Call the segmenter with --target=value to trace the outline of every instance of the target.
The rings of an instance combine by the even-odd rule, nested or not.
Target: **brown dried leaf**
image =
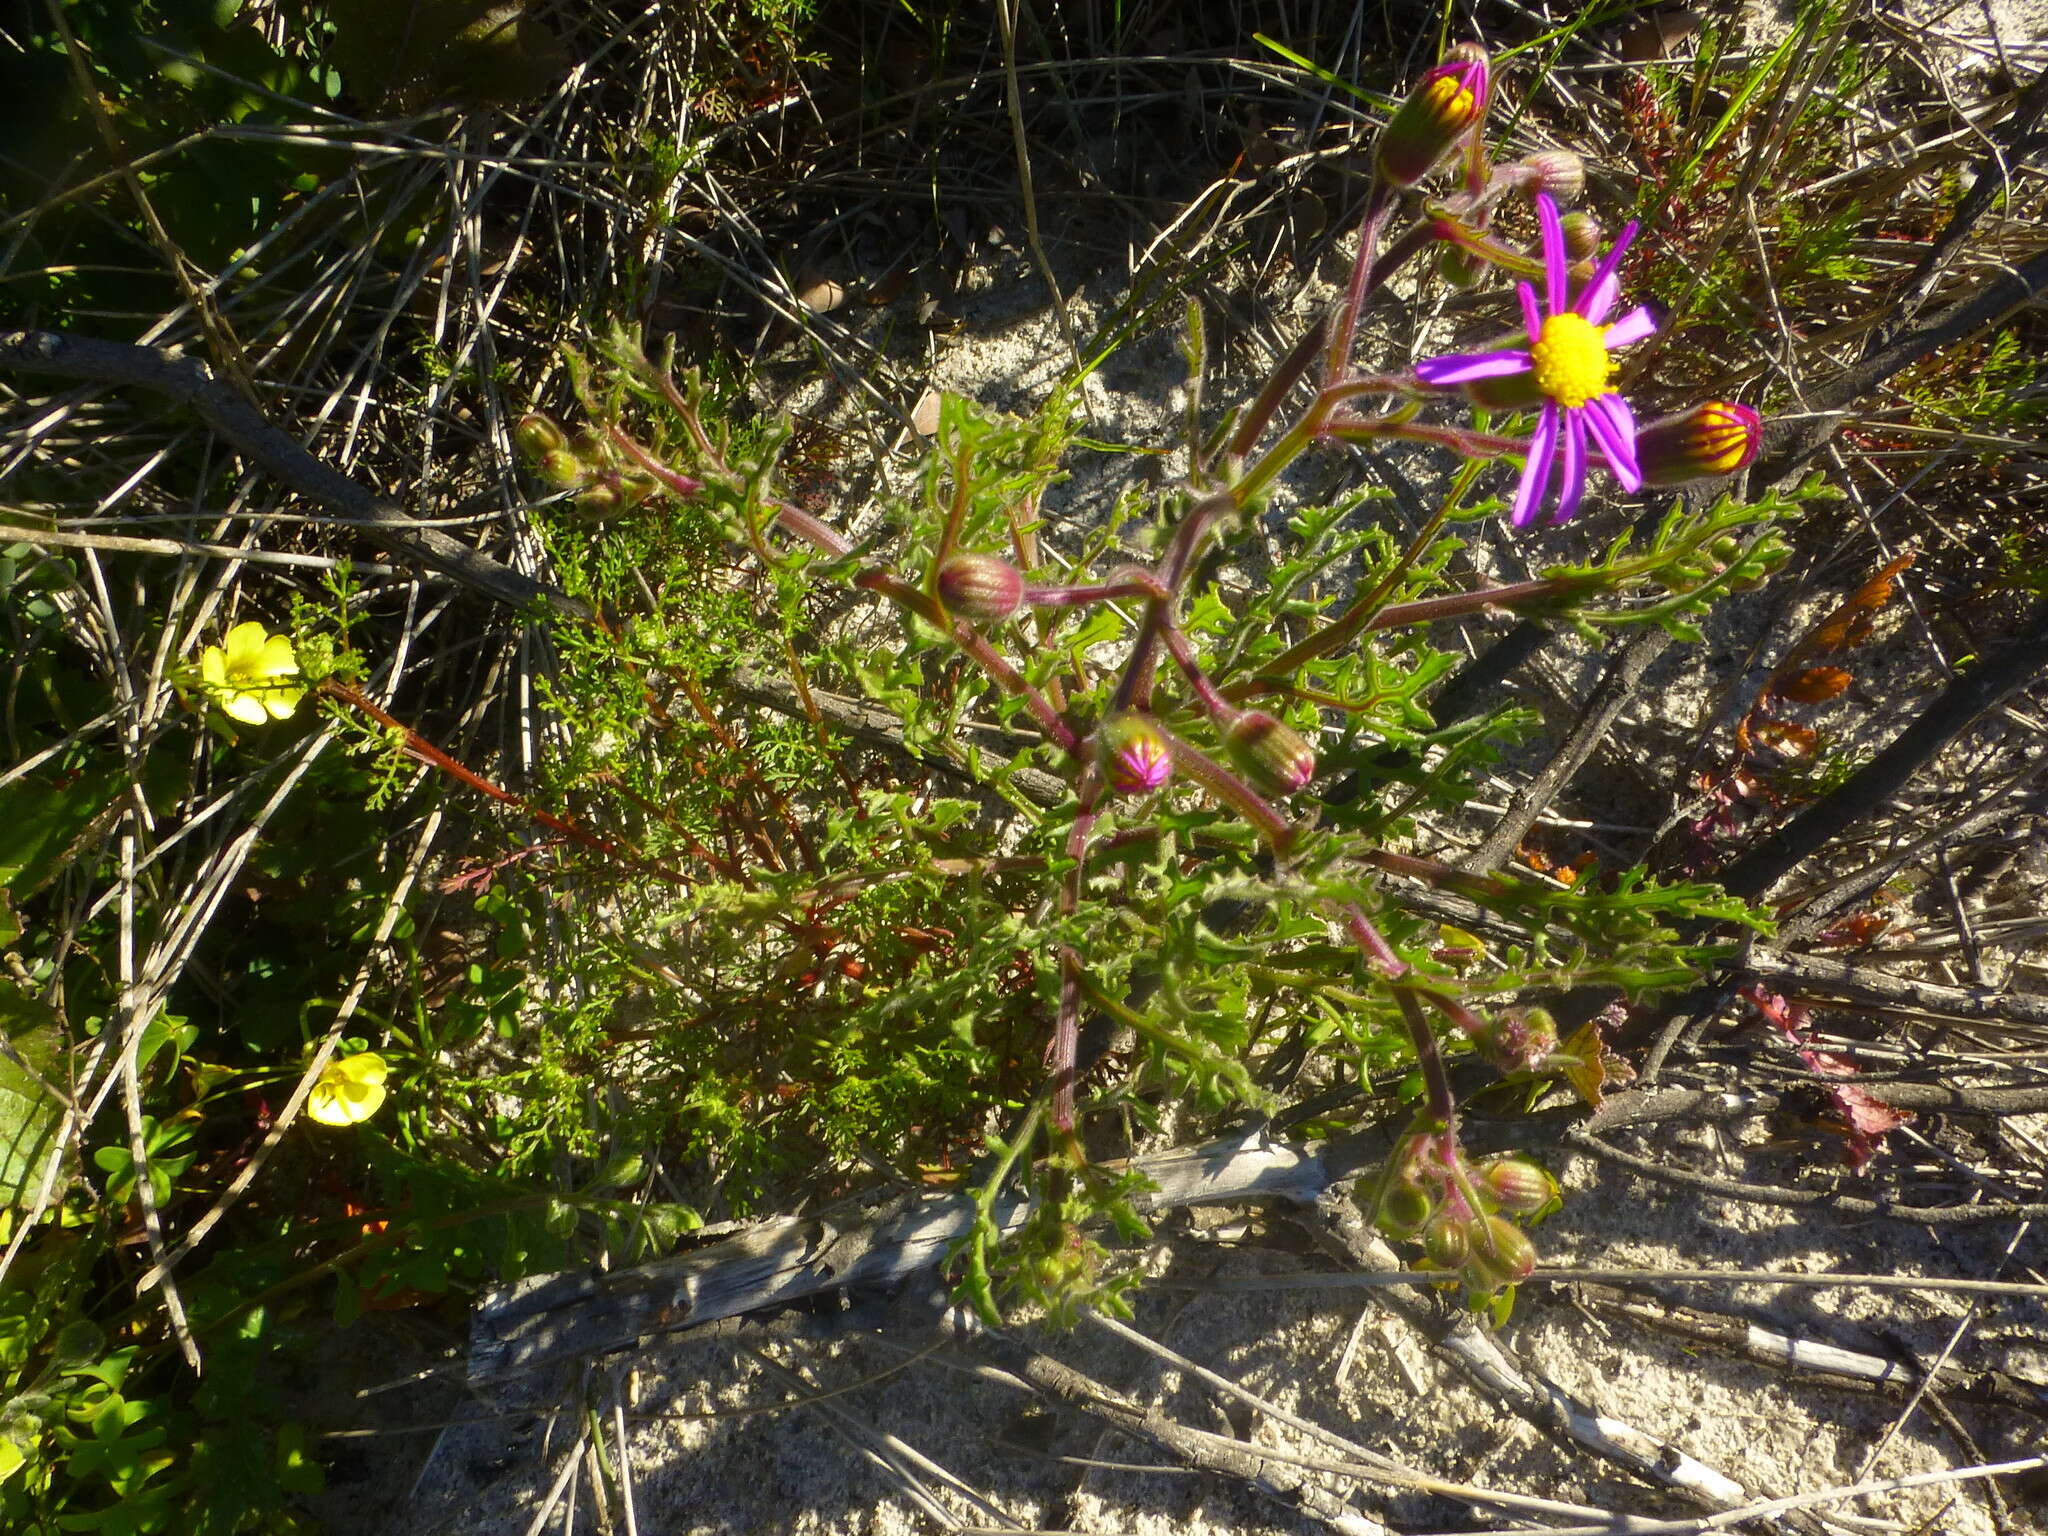
[[[1874,615],[1889,603],[1895,590],[1897,577],[1914,562],[1915,554],[1909,550],[1892,561],[1850,595],[1827,618],[1796,645],[1778,669],[1779,675],[1811,658],[1853,648],[1867,639],[1874,627]]]
[[[1784,757],[1797,759],[1811,755],[1818,744],[1818,734],[1810,728],[1796,722],[1773,719],[1766,719],[1756,723],[1749,734],[1758,744],[1770,747]]]
[[[1835,698],[1847,689],[1853,678],[1848,671],[1837,667],[1821,666],[1806,669],[1778,683],[1775,690],[1780,697],[1800,704],[1817,704]]]

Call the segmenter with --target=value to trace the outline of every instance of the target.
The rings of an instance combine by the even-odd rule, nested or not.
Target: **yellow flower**
[[[381,1056],[372,1052],[364,1052],[330,1062],[322,1071],[306,1100],[306,1111],[315,1121],[332,1126],[345,1126],[365,1121],[375,1114],[386,1098],[385,1081],[389,1068]]]
[[[201,655],[200,672],[204,689],[232,719],[251,725],[289,718],[305,691],[303,686],[285,680],[299,677],[299,668],[289,636],[267,634],[261,622],[248,621],[229,629],[223,646],[207,646]]]

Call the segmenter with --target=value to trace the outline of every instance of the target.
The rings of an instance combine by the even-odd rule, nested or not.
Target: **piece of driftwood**
[[[815,1216],[772,1220],[666,1258],[619,1271],[578,1270],[531,1278],[484,1293],[473,1316],[467,1377],[479,1389],[545,1367],[632,1349],[641,1340],[798,1303],[834,1291],[886,1291],[937,1265],[973,1225],[972,1197],[950,1192],[902,1195]],[[1132,1202],[1141,1212],[1158,1213],[1189,1206],[1279,1201],[1310,1207],[1386,1155],[1395,1126],[1390,1122],[1323,1145],[1287,1144],[1261,1129],[1203,1146],[1134,1159],[1127,1165],[1154,1187]],[[1781,1101],[1776,1093],[1664,1088],[1611,1094],[1593,1116],[1540,1114],[1517,1122],[1516,1147],[1560,1145],[1586,1151],[1590,1128],[1605,1133],[1652,1122],[1743,1119],[1767,1112]],[[1994,1219],[2004,1207],[1926,1208],[1820,1190],[1772,1191],[1783,1200],[1850,1215],[1957,1221]],[[1924,1084],[1871,1082],[1866,1091],[1916,1109],[1996,1114],[2016,1107],[1996,1089],[1943,1089]],[[1018,1196],[999,1203],[995,1219],[1006,1233],[1023,1223],[1028,1205]],[[1670,1178],[1699,1177],[1644,1158],[1638,1161]],[[1469,1126],[1476,1144],[1493,1140],[1484,1121]],[[1601,1155],[1630,1159],[1602,1143]]]
[[[794,1303],[833,1289],[888,1289],[941,1262],[975,1222],[971,1195],[948,1193],[899,1196],[861,1212],[774,1220],[709,1245],[630,1269],[611,1272],[578,1271],[528,1279],[484,1294],[473,1317],[468,1368],[471,1385],[484,1386],[533,1369],[632,1348],[640,1339]],[[1133,1201],[1141,1211],[1280,1198],[1310,1203],[1331,1183],[1319,1156],[1307,1149],[1273,1141],[1263,1130],[1204,1146],[1136,1159],[1130,1164],[1154,1189]],[[1022,1197],[1004,1200],[994,1216],[1003,1231],[1015,1230],[1029,1212]]]

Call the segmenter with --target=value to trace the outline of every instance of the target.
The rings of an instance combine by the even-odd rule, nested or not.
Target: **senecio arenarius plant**
[[[1711,886],[1657,884],[1642,869],[1587,873],[1573,885],[1459,870],[1400,850],[1422,809],[1458,810],[1471,772],[1524,717],[1435,721],[1422,697],[1456,662],[1428,642],[1428,622],[1492,610],[1542,616],[1582,631],[1653,622],[1694,638],[1693,618],[1722,592],[1759,581],[1785,557],[1774,527],[1819,487],[1748,503],[1693,495],[1617,534],[1598,557],[1510,586],[1455,591],[1444,571],[1459,542],[1448,530],[1499,505],[1473,498],[1494,462],[1520,463],[1507,514],[1516,530],[1573,518],[1602,475],[1625,494],[1739,472],[1757,453],[1761,422],[1746,404],[1714,399],[1640,427],[1619,379],[1622,351],[1660,328],[1654,304],[1623,300],[1633,223],[1608,245],[1583,210],[1584,165],[1565,150],[1496,165],[1482,136],[1495,82],[1483,49],[1463,44],[1424,76],[1381,133],[1348,288],[1241,411],[1204,415],[1201,310],[1188,306],[1188,469],[1152,498],[1133,490],[1095,545],[1056,563],[1037,540],[1036,505],[1069,439],[1073,386],[1024,423],[948,398],[913,495],[888,508],[884,532],[860,544],[776,491],[781,436],[750,458],[706,422],[701,383],[673,377],[621,338],[576,376],[590,425],[574,440],[538,413],[523,420],[519,438],[541,477],[593,513],[619,513],[664,492],[711,511],[781,587],[786,611],[816,582],[849,583],[905,615],[900,650],[837,635],[806,638],[812,656],[899,714],[911,748],[948,755],[1017,807],[1019,822],[980,859],[944,860],[960,916],[953,952],[862,1002],[858,1025],[883,1033],[941,1016],[972,1039],[996,982],[1023,967],[1045,1042],[1043,1088],[1015,1114],[978,1196],[983,1220],[954,1263],[967,1295],[992,1316],[1000,1298],[1115,1306],[1121,1285],[1082,1223],[1107,1214],[1129,1236],[1143,1231],[1130,1181],[1083,1149],[1090,1118],[1153,1116],[1166,1098],[1267,1109],[1304,1068],[1394,1090],[1317,1124],[1340,1131],[1397,1105],[1393,1156],[1358,1192],[1378,1227],[1498,1316],[1536,1260],[1525,1226],[1556,1206],[1557,1184],[1531,1159],[1466,1153],[1459,1112],[1480,1096],[1498,1116],[1561,1087],[1593,1102],[1619,1065],[1602,1033],[1644,994],[1685,984],[1711,956],[1701,920],[1760,921]],[[1265,583],[1226,592],[1211,572],[1259,522],[1280,473],[1317,445],[1391,440],[1428,444],[1454,461],[1428,522],[1397,539],[1381,491],[1290,514],[1290,548]],[[1398,271],[1426,255],[1466,287],[1503,272],[1500,342],[1379,372],[1355,361],[1359,317]],[[963,724],[972,705],[1030,743],[1007,766],[990,766]],[[1614,1003],[1565,1034],[1541,1003],[1589,987]],[[1461,903],[1486,909],[1525,939],[1490,943],[1445,919]],[[1036,1200],[1022,1230],[998,1231],[996,1192],[1021,1176]],[[935,661],[970,662],[985,683],[934,698]],[[1067,786],[1063,804],[1032,803],[1019,772],[1050,768]],[[1142,509],[1156,518],[1147,560],[1116,535]],[[1518,201],[1535,217],[1533,251],[1495,221]],[[981,805],[947,801],[948,851]]]

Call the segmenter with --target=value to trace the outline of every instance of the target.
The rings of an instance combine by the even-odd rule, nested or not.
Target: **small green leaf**
[[[46,1171],[63,1108],[55,1090],[66,1080],[63,1062],[66,1038],[54,1012],[10,982],[0,984],[0,1036],[6,1044],[0,1050],[0,1205],[19,1206],[31,1201]]]

